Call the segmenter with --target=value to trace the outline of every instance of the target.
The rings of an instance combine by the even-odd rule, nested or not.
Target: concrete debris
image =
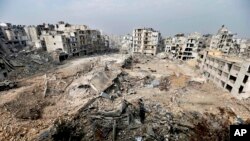
[[[100,96],[108,99],[113,100],[113,99],[114,98],[106,93],[102,92],[101,91]]]
[[[113,84],[113,80],[118,76],[116,75],[120,75],[118,74],[122,72],[120,71],[100,71],[102,72],[97,72],[90,80],[90,86],[98,93],[105,91],[105,90]]]
[[[63,64],[53,69],[48,69],[51,67],[39,68],[48,63],[54,66],[53,62],[50,58],[46,64],[46,55],[39,53],[32,55],[24,54],[22,55],[18,54],[19,58],[26,57],[43,62],[42,66],[38,62],[28,61],[19,61],[25,65],[14,71],[18,72],[27,67],[27,62],[31,62],[33,66],[28,71],[24,76],[30,73],[30,77],[18,79],[18,87],[0,92],[0,140],[37,140],[41,141],[82,140],[134,140],[138,141],[149,140],[159,141],[170,140],[229,140],[229,126],[233,124],[249,124],[249,118],[250,114],[249,105],[250,99],[241,101],[232,97],[209,82],[204,81],[201,76],[196,73],[185,64],[179,65],[167,59],[160,59],[157,57],[139,55],[127,56],[117,54],[113,54],[68,60]],[[32,70],[37,67],[40,71]]]
[[[161,78],[159,85],[159,89],[162,91],[168,91],[170,87],[171,82],[169,81],[168,77],[163,77],[165,78]]]
[[[8,90],[13,88],[17,87],[17,82],[15,82],[6,80],[2,82],[0,82],[0,91]]]
[[[142,137],[135,137],[135,140],[138,141],[142,141]]]
[[[163,53],[158,53],[156,56],[161,59],[164,59],[168,58],[168,54],[165,52],[161,52]]]

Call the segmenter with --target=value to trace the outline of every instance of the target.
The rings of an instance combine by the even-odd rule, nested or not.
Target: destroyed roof
[[[226,62],[232,63],[236,63],[236,64],[240,65],[245,62],[250,63],[250,60],[248,60],[241,58],[237,56],[223,55],[217,55],[209,54],[210,57],[222,60]]]
[[[250,60],[248,59],[241,58],[237,56],[230,55],[226,55],[221,52],[221,51],[213,49],[207,49],[209,50],[204,50],[198,53],[202,55],[206,52],[207,52],[207,54],[209,57],[217,59],[222,60],[229,63],[235,63],[239,65],[241,65],[243,63],[250,63]]]

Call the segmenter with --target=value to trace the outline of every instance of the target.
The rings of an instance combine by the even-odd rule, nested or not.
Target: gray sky
[[[34,25],[44,23],[55,23],[61,20],[74,24],[85,24],[92,28],[100,29],[107,33],[118,34],[120,35],[130,33],[132,32],[133,28],[140,27],[151,27],[160,31],[165,36],[173,35],[180,32],[187,33],[195,32],[195,31],[203,33],[216,33],[219,27],[224,24],[233,32],[238,33],[238,37],[250,37],[250,0],[0,0],[0,22],[8,22],[16,24]]]

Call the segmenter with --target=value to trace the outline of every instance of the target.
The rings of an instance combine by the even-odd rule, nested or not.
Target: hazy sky
[[[241,37],[250,37],[250,0],[0,0],[0,22],[8,22],[16,24],[34,25],[44,23],[55,23],[61,20],[74,24],[85,24],[92,28],[100,29],[107,33],[120,34],[120,35],[130,33],[131,33],[134,27],[151,27],[157,30],[160,30],[162,34],[166,36],[181,32],[186,33],[196,32],[207,33],[216,33],[219,27],[224,24],[232,31],[236,33]]]

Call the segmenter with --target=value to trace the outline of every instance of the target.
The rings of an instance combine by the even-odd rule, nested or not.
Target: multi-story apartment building
[[[250,96],[250,59],[246,60],[226,55],[222,55],[220,52],[216,51],[204,51],[200,53],[199,52],[198,62],[197,66],[203,73],[209,81],[211,81],[220,87],[228,91],[239,98],[246,98]]]
[[[155,55],[159,52],[163,50],[162,48],[163,48],[161,33],[151,28],[138,28],[133,31],[133,47],[132,52],[135,53],[140,53],[150,55]]]
[[[210,47],[208,48],[212,49],[216,49],[221,51],[226,54],[229,54],[232,49],[234,48],[234,44],[233,39],[234,34],[230,33],[232,32],[230,31],[223,25],[222,26],[218,31],[217,34],[212,36],[210,43]]]
[[[219,38],[218,49],[221,50],[223,53],[228,54],[230,52],[230,48],[231,50],[234,46],[233,45],[233,37],[234,33],[233,35],[223,24],[222,26],[218,31],[217,35],[219,35],[220,39]]]
[[[24,30],[24,26],[20,25],[12,25],[9,23],[0,23],[1,37],[5,40],[7,45],[10,45],[14,47],[20,48],[26,46],[26,43],[28,39],[27,40],[27,36]]]
[[[172,47],[174,43],[174,39],[172,37],[168,37],[163,40],[164,44],[164,45],[165,50],[163,51],[170,53],[172,51]]]
[[[102,33],[98,30],[89,29],[87,26],[83,25],[72,25],[67,23],[61,22],[60,22],[53,27],[55,28],[49,28],[50,26],[47,27],[45,26],[41,28],[41,37],[45,42],[47,50],[48,51],[50,52],[59,48],[64,52],[70,55],[81,55],[92,54],[96,52],[101,52],[107,50],[109,46],[108,45],[107,37],[103,35],[100,34]]]
[[[197,57],[198,49],[199,41],[201,37],[201,34],[200,34],[196,32],[192,34],[191,34],[187,37],[187,41],[186,41],[184,46],[183,44],[179,51],[178,58],[182,60],[187,60],[192,59],[196,57]]]

